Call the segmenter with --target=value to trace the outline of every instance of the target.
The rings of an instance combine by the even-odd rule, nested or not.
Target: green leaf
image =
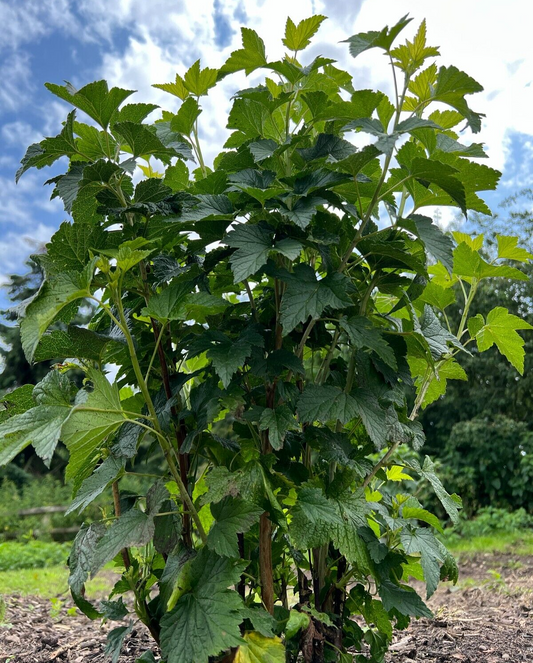
[[[522,375],[524,371],[524,339],[518,334],[516,330],[532,330],[533,326],[524,320],[510,313],[504,307],[495,307],[487,316],[486,321],[482,327],[476,331],[474,327],[468,327],[474,332],[479,352],[484,352],[495,344],[501,352],[518,371]]]
[[[356,401],[351,396],[344,393],[339,387],[331,386],[308,384],[298,399],[297,407],[299,418],[302,423],[312,423],[316,421],[323,423],[339,420],[344,424],[358,416],[359,412]]]
[[[240,498],[227,497],[216,504],[211,504],[211,511],[215,521],[208,535],[207,546],[221,556],[236,558],[240,558],[238,546],[237,534],[247,532],[254,523],[258,522],[263,510],[255,505]]]
[[[249,28],[242,27],[241,30],[243,48],[232,52],[229,58],[220,70],[219,76],[221,77],[234,72],[242,70],[248,75],[256,69],[267,64],[264,42],[255,31]]]
[[[85,479],[78,490],[74,499],[69,506],[66,515],[79,509],[79,514],[102,493],[113,482],[122,476],[125,466],[125,458],[120,459],[110,455],[96,470],[92,475]]]
[[[274,140],[270,139],[264,139],[262,140],[256,141],[249,144],[248,147],[255,161],[255,162],[259,163],[264,160],[271,157],[278,148],[280,146]]]
[[[437,541],[434,535],[429,528],[402,529],[400,538],[405,551],[407,554],[420,553],[421,557],[421,563],[424,573],[424,578],[426,582],[426,597],[429,598],[436,591],[440,578],[440,564],[444,559]]]
[[[147,306],[141,310],[144,315],[155,318],[163,322],[170,320],[175,320],[182,319],[183,313],[183,306],[190,292],[193,285],[190,281],[183,281],[178,279],[174,280],[166,287],[161,290],[161,292],[154,295],[150,298]]]
[[[95,549],[90,571],[93,575],[103,566],[109,561],[113,559],[123,548],[146,545],[153,538],[155,526],[153,517],[135,508],[131,508],[120,516],[108,529],[98,542]]]
[[[496,265],[489,263],[482,258],[477,251],[472,248],[465,242],[460,242],[454,251],[453,273],[459,276],[466,277],[473,277],[477,279],[481,279],[493,277],[510,278],[518,280],[527,280],[528,276],[516,268],[505,265]]]
[[[389,366],[394,370],[397,370],[397,362],[394,352],[385,339],[381,330],[373,326],[371,322],[367,318],[360,316],[355,316],[348,319],[344,318],[341,319],[341,326],[347,333],[352,343],[358,348],[366,347],[372,350]]]
[[[300,323],[304,322],[310,317],[315,320],[320,317],[326,307],[330,306],[335,309],[344,308],[352,305],[352,301],[348,294],[351,284],[345,276],[338,273],[331,274],[318,281],[312,268],[308,265],[300,264],[295,266],[293,273],[283,278],[287,281],[287,286],[281,302],[281,323],[283,327],[284,335],[286,335]]]
[[[65,476],[69,480],[75,477],[88,459],[92,458],[97,450],[101,441],[120,427],[124,422],[125,417],[122,413],[119,391],[116,385],[109,383],[104,374],[97,371],[90,371],[89,377],[93,385],[93,390],[87,394],[86,390],[81,390],[76,398],[74,410],[62,428],[61,439],[67,447],[70,453],[70,457]],[[88,410],[93,407],[96,411]]]
[[[388,52],[394,40],[400,32],[411,20],[406,15],[395,25],[389,29],[387,26],[380,31],[372,31],[355,35],[344,41],[349,43],[349,47],[350,53],[354,58],[366,50],[373,48],[380,48]]]
[[[175,81],[171,83],[163,84],[154,84],[152,87],[158,88],[171,94],[181,99],[181,100],[185,100],[189,95],[189,91],[184,82],[183,78],[178,74],[176,74]]]
[[[226,195],[212,195],[206,194],[195,196],[198,200],[197,205],[193,208],[184,212],[180,218],[181,221],[200,221],[206,219],[228,218],[232,217],[234,212],[232,203]]]
[[[424,63],[427,58],[440,55],[438,48],[426,46],[426,23],[424,19],[421,23],[418,32],[411,43],[408,39],[405,45],[399,46],[390,52],[399,67],[409,75],[414,74]]]
[[[115,112],[111,119],[112,124],[118,122],[129,121],[140,124],[150,113],[159,108],[158,105],[146,103],[135,103],[131,104],[127,104]]]
[[[299,51],[304,49],[310,44],[311,38],[315,35],[323,21],[327,18],[321,15],[315,15],[299,22],[297,27],[289,17],[286,21],[285,34],[283,41],[284,45],[289,49],[293,51]]]
[[[129,121],[116,123],[113,128],[114,132],[122,138],[134,157],[146,156],[153,155],[159,158],[167,159],[169,155],[179,155],[173,150],[167,148],[157,135],[148,129],[147,126],[133,123]]]
[[[382,582],[378,589],[384,608],[388,611],[395,609],[402,614],[417,617],[425,617],[430,619],[434,616],[431,611],[424,603],[414,589],[404,585],[397,585],[388,580]]]
[[[282,208],[284,215],[291,221],[300,228],[305,229],[309,224],[317,211],[317,207],[326,203],[327,201],[323,198],[315,196],[307,196],[298,199],[291,209],[287,208]]]
[[[34,385],[29,384],[18,388],[1,397],[0,398],[0,424],[13,416],[23,413],[35,406],[35,402],[32,396],[34,388]]]
[[[124,640],[133,629],[133,622],[128,626],[122,626],[114,628],[108,633],[107,638],[106,646],[104,654],[110,657],[112,663],[118,663],[118,661]]]
[[[426,305],[420,320],[420,330],[426,340],[431,352],[432,356],[435,360],[439,359],[450,354],[450,345],[460,349],[463,347],[456,337],[443,327],[435,313],[431,307]]]
[[[187,188],[189,181],[189,172],[187,167],[183,161],[177,161],[174,165],[167,168],[165,172],[165,176],[163,180],[164,184],[170,188],[174,192],[181,191]]]
[[[290,610],[289,618],[286,625],[285,630],[285,635],[287,639],[293,638],[300,630],[305,629],[309,626],[310,620],[309,615],[296,609]]]
[[[313,487],[301,486],[296,504],[292,511],[292,518],[289,528],[289,533],[297,548],[303,550],[323,545],[330,541],[332,528],[336,525],[342,526],[343,522],[338,512],[338,508],[334,501],[328,499],[321,489]]]
[[[279,637],[268,637],[256,632],[247,632],[244,636],[244,644],[240,645],[235,655],[234,663],[285,663],[286,659],[285,654],[285,647]]]
[[[276,451],[282,448],[286,433],[297,428],[297,423],[292,413],[287,405],[280,405],[274,409],[266,408],[262,412],[259,423],[259,429],[263,431],[268,430],[268,435],[270,443]]]
[[[109,89],[106,80],[100,80],[89,84],[78,90],[69,83],[65,86],[61,86],[49,83],[44,84],[48,89],[57,96],[83,111],[99,124],[105,130],[108,126],[114,114],[122,102],[135,91],[116,88]]]
[[[197,119],[202,112],[196,99],[190,97],[185,100],[175,116],[171,121],[171,129],[179,133],[189,136],[193,131]]]
[[[111,337],[96,333],[82,327],[77,327],[73,325],[69,325],[65,330],[55,330],[43,335],[34,353],[34,361],[39,362],[51,359],[65,359],[70,358],[87,359],[98,362],[102,361],[102,356],[107,345],[114,340]]]
[[[97,250],[104,245],[105,235],[100,228],[88,224],[63,222],[51,239],[47,246],[45,269],[48,274],[66,271],[80,271],[88,264],[90,250]],[[86,175],[88,169],[83,170]]]
[[[33,360],[34,353],[42,336],[63,308],[72,302],[91,296],[89,289],[97,259],[93,259],[82,272],[64,272],[53,276],[43,284],[37,295],[28,306],[20,326],[22,347],[29,362]]]
[[[412,214],[406,219],[401,219],[398,224],[406,228],[422,240],[426,248],[426,251],[439,261],[451,272],[453,264],[453,241],[448,235],[444,234],[438,226],[434,224],[430,218],[416,214]]]
[[[36,406],[22,413],[13,416],[0,423],[0,465],[5,465],[31,443],[34,447],[35,451],[48,468],[60,437],[62,427],[72,413],[71,402],[71,396],[72,390],[70,380],[65,376],[56,371],[51,371],[33,390],[33,396]]]
[[[330,162],[338,162],[346,159],[356,152],[356,148],[349,142],[339,137],[332,134],[319,134],[313,147],[309,148],[298,149],[297,151],[304,160],[308,162],[323,158]]]
[[[406,503],[401,512],[403,518],[407,520],[412,519],[416,519],[426,523],[437,529],[441,533],[445,532],[439,520],[435,515],[420,507],[412,507],[407,505]]]
[[[435,465],[428,456],[426,456],[422,468],[417,460],[406,463],[419,474],[423,478],[429,482],[444,508],[454,524],[458,524],[459,520],[459,509],[462,505],[460,498],[456,494],[451,495],[446,491],[441,481],[435,472]]]
[[[417,157],[412,160],[410,167],[410,174],[423,184],[435,184],[445,191],[460,208],[466,214],[467,209],[465,187],[461,180],[457,169],[452,166],[438,161]],[[408,188],[410,183],[407,183]]]
[[[221,558],[207,548],[202,548],[190,565],[188,581],[174,608],[163,616],[161,623],[161,650],[166,663],[208,663],[209,656],[214,656],[232,647],[239,647],[243,642],[239,628],[241,621],[242,600],[238,594],[227,588],[238,583],[243,569],[243,563],[236,563],[228,558]]]
[[[420,301],[428,304],[438,309],[443,310],[456,301],[455,292],[450,288],[445,288],[431,281],[430,280],[419,299]]]
[[[206,95],[209,89],[215,86],[217,82],[218,70],[208,68],[200,69],[200,60],[197,60],[189,69],[185,74],[183,81],[185,86],[190,93],[198,97]]]
[[[68,562],[70,573],[68,582],[73,593],[78,595],[82,593],[84,584],[88,578],[92,568],[92,562],[97,544],[105,533],[105,527],[102,523],[96,522],[89,525],[83,524],[75,538],[72,546]]]
[[[235,283],[239,283],[255,273],[266,263],[269,253],[272,248],[273,229],[265,224],[249,225],[251,224],[238,224],[234,230],[227,235],[224,241],[228,246],[238,249],[232,255],[230,259]]]
[[[115,621],[119,621],[129,614],[128,609],[124,603],[121,596],[117,601],[106,600],[102,600],[99,605],[101,611],[104,617],[104,618]]]
[[[75,116],[75,111],[72,111],[68,116],[63,128],[61,132],[55,137],[49,137],[37,144],[30,145],[21,161],[21,166],[18,170],[15,177],[16,182],[18,182],[23,173],[33,167],[40,169],[53,163],[62,156],[66,156],[71,157],[77,154],[77,147],[73,132],[73,127]]]
[[[526,262],[533,259],[533,254],[526,250],[517,246],[519,237],[505,236],[497,235],[498,249],[498,258],[514,260],[522,262]]]

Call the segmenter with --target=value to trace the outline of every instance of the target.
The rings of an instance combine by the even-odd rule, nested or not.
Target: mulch
[[[398,632],[385,663],[531,663],[533,659],[533,558],[506,554],[494,555],[487,554],[460,561],[461,579],[458,586],[443,585],[430,600],[429,604],[435,616],[432,620],[425,619],[415,620],[406,631]],[[110,663],[104,652],[107,632],[118,624],[93,622],[79,614],[68,614],[68,600],[57,610],[49,600],[14,595],[6,598],[7,612],[4,624],[0,625],[0,663]],[[152,646],[149,634],[139,623],[126,640],[118,663],[134,663],[135,659]]]

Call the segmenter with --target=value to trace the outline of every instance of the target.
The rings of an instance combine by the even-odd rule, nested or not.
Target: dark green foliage
[[[458,135],[423,113],[434,101],[448,105],[477,132],[481,120],[464,99],[482,87],[455,67],[422,66],[438,49],[426,46],[424,22],[413,41],[391,49],[407,18],[392,28],[349,38],[353,56],[378,47],[390,55],[399,94],[392,103],[382,92],[354,90],[351,76],[320,56],[304,67],[299,58],[325,17],[314,16],[297,24],[287,20],[284,43],[293,54],[271,63],[256,32],[243,28],[243,45],[220,70],[202,69],[199,62],[161,88],[184,102],[176,114],[166,112],[153,124],[144,123],[145,111],[118,109],[128,92],[97,82],[81,89],[49,87],[101,125],[102,131],[69,118],[61,134],[29,148],[20,171],[50,164],[62,155],[71,160],[66,179],[54,178],[55,190],[74,219],[58,230],[43,261],[47,280],[21,318],[22,346],[29,361],[57,353],[75,358],[87,377],[80,390],[70,383],[69,364],[56,367],[31,391],[14,391],[0,421],[0,459],[6,461],[31,444],[47,462],[59,439],[70,452],[66,475],[75,488],[72,509],[85,509],[111,489],[115,512],[81,528],[70,555],[70,585],[75,603],[93,620],[103,614],[82,597],[85,580],[113,558],[124,570],[111,598],[133,591],[136,614],[159,643],[165,663],[206,663],[220,660],[233,648],[235,661],[320,662],[350,657],[346,648],[369,646],[368,662],[381,663],[395,628],[406,628],[411,617],[430,617],[431,611],[408,583],[411,576],[424,579],[430,597],[442,576],[457,579],[452,558],[434,536],[442,525],[402,484],[417,476],[428,482],[451,519],[457,522],[461,500],[446,491],[430,458],[394,464],[391,457],[401,444],[418,451],[425,440],[417,413],[445,392],[447,381],[467,377],[458,360],[473,346],[481,353],[495,346],[520,373],[524,367],[523,331],[533,327],[498,304],[484,315],[472,316],[472,301],[485,279],[528,279],[516,266],[532,258],[510,238],[500,238],[500,252],[490,264],[481,256],[482,244],[467,235],[445,236],[419,209],[433,204],[485,211],[477,192],[495,188],[499,174],[470,160],[483,155],[480,147],[456,146]],[[201,98],[226,75],[266,68],[265,84],[236,93],[226,124],[233,132],[211,169],[204,163],[198,131]],[[125,481],[144,459],[150,466],[151,488],[128,494]],[[63,326],[55,335],[50,326],[71,324],[77,309],[89,300],[97,306],[87,331]],[[464,294],[461,319],[452,327],[441,312],[453,302],[456,283]],[[111,630],[107,652],[115,661],[130,625]],[[359,151],[348,140],[353,129],[368,135],[368,145]],[[113,383],[104,373],[107,362],[118,366]],[[146,177],[133,188],[132,176],[137,165]],[[365,632],[351,616],[366,622]]]

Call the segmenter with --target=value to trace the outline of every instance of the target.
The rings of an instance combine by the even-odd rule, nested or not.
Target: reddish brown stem
[[[121,514],[120,500],[120,496],[118,487],[118,483],[115,481],[112,485],[112,490],[113,496],[115,517],[119,518]],[[121,550],[121,554],[126,570],[131,566],[131,560],[129,554],[128,548],[124,548]]]

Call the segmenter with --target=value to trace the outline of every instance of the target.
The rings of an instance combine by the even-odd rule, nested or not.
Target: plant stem
[[[136,353],[133,338],[129,330],[125,316],[121,298],[117,293],[116,301],[122,330],[125,336],[134,372],[140,389],[154,424],[154,429],[158,434],[160,445],[172,475],[179,488],[181,498],[184,505],[191,514],[203,543],[207,542],[207,538],[202,523],[175,464],[172,455],[172,447],[168,440],[165,436],[160,426],[155,408],[141,370]]]

